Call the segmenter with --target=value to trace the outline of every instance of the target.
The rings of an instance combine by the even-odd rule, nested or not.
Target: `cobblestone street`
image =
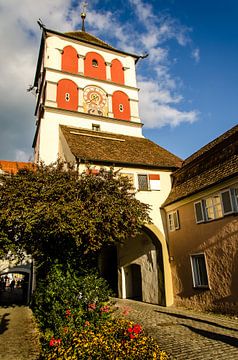
[[[238,359],[238,318],[229,318],[225,316],[201,313],[188,310],[187,311],[173,308],[166,308],[155,305],[147,304],[131,300],[116,299],[116,306],[118,306],[118,312],[132,320],[141,324],[148,334],[159,340],[160,347],[171,355],[171,359],[188,360],[219,360],[223,359],[230,360],[234,360]]]

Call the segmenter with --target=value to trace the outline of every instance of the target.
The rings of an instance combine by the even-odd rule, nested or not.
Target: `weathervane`
[[[82,4],[82,10],[81,14],[82,22],[82,31],[85,31],[85,22],[86,14],[86,10],[88,3],[84,2]]]

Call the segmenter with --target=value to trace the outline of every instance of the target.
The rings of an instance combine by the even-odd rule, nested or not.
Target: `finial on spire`
[[[85,23],[86,13],[86,9],[88,4],[85,2],[83,2],[82,5],[82,10],[81,14],[82,22],[82,31],[85,31]]]

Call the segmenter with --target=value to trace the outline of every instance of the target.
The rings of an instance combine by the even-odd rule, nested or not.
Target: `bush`
[[[166,353],[160,350],[158,343],[150,337],[145,335],[140,325],[136,324],[124,319],[108,319],[106,320],[96,325],[96,326],[87,321],[82,328],[77,331],[71,333],[67,333],[62,339],[51,339],[48,348],[45,353],[44,359],[51,360],[58,360],[62,359],[67,360],[77,359],[84,360],[92,360],[101,359],[99,360],[114,359],[122,360],[129,359],[148,360],[156,359],[165,360],[169,358]]]
[[[69,265],[65,270],[62,265],[56,264],[52,266],[45,280],[39,281],[37,288],[34,294],[32,306],[34,312],[43,333],[48,334],[53,334],[56,336],[60,336],[64,327],[70,325],[71,328],[78,327],[88,319],[95,322],[100,316],[100,312],[91,311],[90,307],[94,306],[99,310],[109,298],[111,292],[105,280],[92,273],[85,276],[79,276]]]

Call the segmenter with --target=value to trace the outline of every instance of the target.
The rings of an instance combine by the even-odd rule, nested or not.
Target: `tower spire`
[[[82,18],[82,31],[86,32],[85,31],[85,23],[86,13],[86,9],[88,4],[85,2],[83,2],[82,5],[81,20]]]

